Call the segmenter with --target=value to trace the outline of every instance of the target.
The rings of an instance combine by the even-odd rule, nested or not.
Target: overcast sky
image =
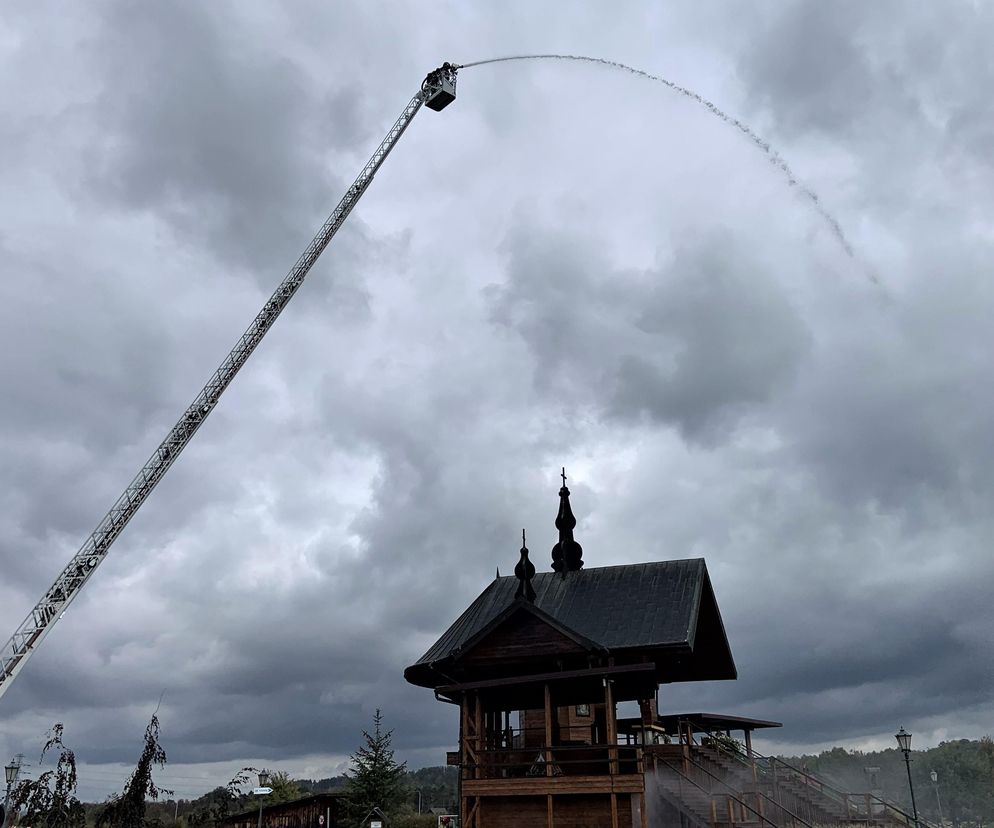
[[[991,383],[994,105],[993,8],[985,3],[787,2],[773,4],[535,3],[30,2],[4,3],[0,23],[0,640],[13,631],[207,379],[314,233],[431,68],[506,54],[561,51],[620,60],[695,90],[766,138],[844,231],[856,255],[849,257],[824,216],[744,134],[663,85],[598,65],[545,61],[465,68],[452,107],[420,113],[339,235],[203,428],[0,704],[0,759],[22,751],[35,761],[47,727],[60,720],[82,763],[82,795],[97,799],[118,788],[160,694],[165,786],[194,797],[249,764],[317,778],[338,772],[380,706],[400,754],[414,766],[442,764],[458,733],[453,709],[403,681],[403,673],[495,575],[514,566],[523,525],[538,569],[550,568],[560,466],[567,466],[586,566],[705,557],[739,671],[739,681],[662,688],[663,708],[737,713],[785,722],[759,746],[777,752],[839,744],[889,748],[900,725],[922,746],[990,732],[994,708],[994,513],[994,387]]]

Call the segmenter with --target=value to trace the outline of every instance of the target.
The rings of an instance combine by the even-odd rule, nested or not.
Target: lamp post
[[[423,799],[422,790],[419,788],[414,788],[418,795],[418,814],[420,815],[422,812],[422,807]]]
[[[940,826],[944,824],[944,820],[942,811],[937,782],[938,782],[938,773],[933,769],[930,773],[930,777],[934,787],[937,803],[939,816]]]
[[[919,821],[910,769],[911,734],[905,731],[902,726],[895,737],[903,754],[906,765],[914,817],[916,828],[919,828]]]
[[[263,802],[261,797],[269,793],[269,790],[263,790],[268,788],[269,774],[267,771],[263,770],[258,773],[259,786],[257,790],[260,800],[258,823],[258,828],[262,828]]]
[[[10,822],[9,803],[12,785],[16,782],[20,768],[20,762],[18,757],[5,766],[6,791],[4,801],[2,825],[5,826]]]

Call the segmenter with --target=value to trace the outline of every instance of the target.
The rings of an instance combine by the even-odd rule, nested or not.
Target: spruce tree
[[[373,734],[363,730],[364,743],[350,758],[350,767],[346,774],[347,780],[346,799],[349,815],[355,821],[361,820],[376,807],[389,816],[402,803],[405,792],[404,778],[406,771],[406,763],[396,763],[391,745],[393,731],[382,731],[382,712],[378,708],[375,713]]]

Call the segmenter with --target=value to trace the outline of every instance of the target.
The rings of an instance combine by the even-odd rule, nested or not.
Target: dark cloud
[[[520,332],[534,353],[537,370],[535,381],[546,395],[565,394],[604,409],[608,416],[636,420],[643,416],[676,426],[691,440],[716,440],[716,431],[727,432],[748,409],[789,386],[810,345],[805,327],[785,296],[729,234],[716,233],[682,245],[663,267],[638,274],[614,272],[591,248],[568,242],[563,231],[552,231],[557,240],[547,239],[548,231],[518,229],[505,246],[512,250],[508,282],[494,292],[494,320]]]
[[[103,199],[122,210],[148,210],[170,227],[180,245],[208,244],[222,261],[264,274],[269,286],[275,273],[287,269],[301,249],[301,243],[329,210],[330,193],[341,192],[343,177],[328,165],[328,149],[352,149],[370,136],[368,116],[344,76],[330,77],[322,90],[311,82],[302,66],[222,7],[183,2],[167,7],[139,9],[126,4],[112,4],[97,36],[89,46],[94,64],[106,80],[102,97],[95,103],[104,127],[92,149],[92,186]]]

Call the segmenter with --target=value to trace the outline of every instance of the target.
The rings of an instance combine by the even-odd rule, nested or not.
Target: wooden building
[[[459,765],[462,828],[782,828],[815,828],[826,825],[918,827],[921,820],[871,792],[846,792],[806,770],[755,752],[751,738],[754,730],[781,726],[778,722],[713,713],[658,714],[659,686],[674,682],[735,679],[736,671],[704,560],[682,560],[584,569],[581,546],[572,538],[575,525],[564,475],[556,526],[560,536],[552,551],[552,572],[537,573],[523,544],[514,577],[497,577],[405,675],[409,682],[435,690],[437,698],[460,707],[459,750],[449,755],[450,764]],[[618,719],[617,704],[636,701],[638,716]]]
[[[435,690],[437,698],[460,706],[459,750],[449,760],[460,767],[462,828],[553,828],[646,828],[651,824],[646,799],[647,737],[657,725],[658,687],[671,682],[735,679],[736,671],[705,563],[699,559],[584,568],[564,474],[551,572],[537,573],[523,544],[514,577],[497,577],[418,661],[404,672],[408,682]],[[619,734],[617,704],[636,701],[642,730],[634,736]]]
[[[263,805],[260,824],[265,828],[339,828],[348,824],[344,821],[343,792],[315,794],[291,801],[270,805]],[[260,812],[258,807],[250,810],[227,817],[222,824],[228,828],[256,828],[260,823]]]

